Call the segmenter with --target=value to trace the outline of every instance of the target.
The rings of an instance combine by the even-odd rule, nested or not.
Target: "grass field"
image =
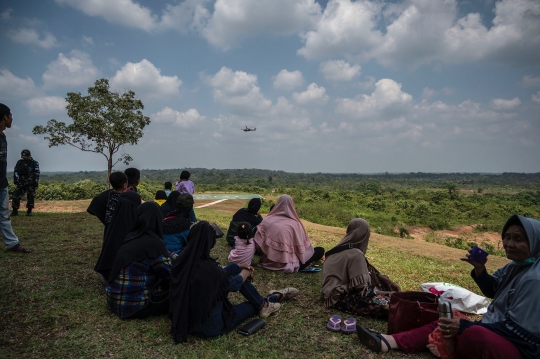
[[[187,344],[175,345],[169,335],[170,321],[165,317],[131,321],[120,320],[108,310],[105,293],[93,269],[101,247],[103,227],[97,219],[85,213],[51,213],[37,212],[34,217],[14,217],[13,226],[22,243],[34,251],[28,255],[0,253],[0,309],[2,313],[0,321],[0,358],[245,358],[372,358],[379,357],[360,346],[357,337],[328,332],[324,327],[328,319],[336,311],[325,309],[320,296],[320,274],[287,274],[256,270],[254,285],[264,294],[271,289],[293,286],[301,290],[297,299],[285,303],[278,315],[269,318],[267,326],[252,337],[244,337],[234,333],[212,340],[190,339]],[[405,290],[417,290],[419,283],[430,281],[445,281],[461,285],[479,293],[469,275],[470,267],[458,260],[463,251],[432,243],[383,236],[373,234],[367,257],[383,273],[387,274]],[[313,243],[329,249],[342,237],[344,229],[305,223]],[[197,210],[198,219],[217,222],[225,231],[231,218],[231,208],[211,207]],[[226,263],[228,249],[222,237],[212,252],[222,264]],[[386,330],[386,321],[357,318],[359,322],[381,331]],[[429,358],[429,354],[407,355],[397,351],[385,356],[391,358]],[[491,270],[504,264],[506,259],[494,257],[490,265]],[[233,294],[233,302],[241,302],[240,295]]]

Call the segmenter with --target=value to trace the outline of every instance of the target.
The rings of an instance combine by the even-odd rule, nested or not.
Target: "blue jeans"
[[[242,270],[238,265],[233,263],[225,267],[224,270],[230,277],[230,284],[229,291],[239,291],[245,297],[247,301],[243,303],[234,306],[235,315],[231,321],[230,325],[226,326],[223,320],[222,314],[223,302],[218,302],[210,318],[203,324],[202,328],[192,334],[196,336],[205,338],[216,337],[230,332],[247,319],[256,315],[262,309],[266,299],[270,302],[278,302],[278,297],[274,295],[270,295],[264,298],[260,295],[255,287],[249,282],[242,282],[242,277],[238,275]]]
[[[18,245],[19,241],[17,236],[14,234],[11,223],[9,204],[9,198],[8,187],[3,188],[5,189],[0,189],[0,229],[2,234],[3,240],[6,246],[6,249],[10,249]]]

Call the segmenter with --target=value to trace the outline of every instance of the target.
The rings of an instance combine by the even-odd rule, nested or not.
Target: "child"
[[[255,244],[253,240],[253,233],[252,224],[245,222],[239,222],[237,229],[237,236],[235,236],[235,244],[229,255],[228,259],[229,263],[243,264],[250,265],[253,258],[255,254]]]
[[[193,195],[195,191],[195,187],[193,182],[189,180],[190,176],[190,172],[189,172],[185,170],[181,172],[180,179],[176,184],[176,190],[182,194],[183,193],[187,193]]]
[[[168,197],[172,190],[172,183],[170,182],[165,182],[165,184],[164,184],[166,196]]]
[[[109,176],[109,181],[113,190],[109,193],[106,205],[105,218],[104,222],[106,227],[111,221],[112,216],[117,206],[120,199],[121,194],[126,190],[128,182],[128,177],[124,173],[120,172],[114,172]]]
[[[166,202],[167,196],[165,191],[163,190],[158,190],[156,193],[155,198],[155,202],[159,204],[161,206]]]
[[[137,192],[137,187],[140,182],[140,172],[138,169],[134,168],[129,168],[124,171],[124,173],[128,179],[128,185],[125,191],[133,191]]]

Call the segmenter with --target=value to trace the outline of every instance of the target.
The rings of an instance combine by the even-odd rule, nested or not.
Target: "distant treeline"
[[[498,189],[532,190],[540,188],[540,173],[503,173],[499,174],[481,173],[402,173],[394,174],[390,173],[370,174],[336,173],[295,173],[280,171],[253,169],[220,169],[186,168],[193,174],[191,178],[200,190],[227,190],[231,187],[244,186],[255,186],[267,189],[278,187],[295,187],[305,189],[324,188],[346,190],[356,190],[370,182],[376,182],[385,187],[408,188],[424,188],[428,187],[446,189],[450,183],[461,189],[475,190]],[[101,183],[106,183],[106,171],[82,171],[78,172],[62,172],[50,173],[44,172],[41,177],[43,182],[52,182],[75,183],[85,180]],[[149,170],[142,169],[141,174],[141,181],[161,182],[178,180],[181,169]]]

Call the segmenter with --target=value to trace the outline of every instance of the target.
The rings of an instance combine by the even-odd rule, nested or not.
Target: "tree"
[[[67,94],[67,112],[69,117],[73,119],[73,123],[68,125],[53,119],[49,120],[46,126],[35,126],[32,132],[36,135],[47,135],[43,138],[49,141],[49,147],[64,145],[69,145],[86,152],[92,152],[102,154],[107,160],[108,171],[107,182],[107,188],[110,187],[109,179],[112,169],[119,161],[128,165],[133,159],[128,153],[122,153],[114,160],[114,156],[126,145],[135,145],[142,136],[144,128],[150,124],[150,119],[142,114],[143,103],[135,98],[136,94],[132,90],[121,95],[109,90],[109,84],[107,79],[100,79],[95,82],[95,86],[88,88],[88,96],[84,96],[79,93],[71,92]]]

